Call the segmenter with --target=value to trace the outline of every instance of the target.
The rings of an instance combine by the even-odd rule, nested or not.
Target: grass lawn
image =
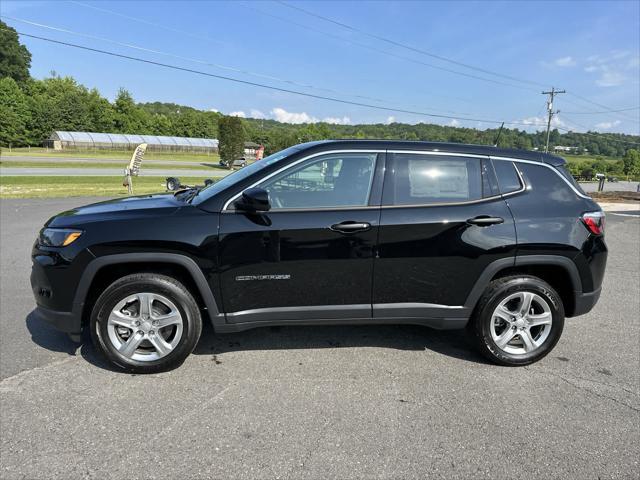
[[[603,160],[607,162],[616,162],[622,159],[620,158],[610,157],[599,155],[566,155],[560,154],[559,156],[565,158],[568,162],[572,163],[581,162],[592,162],[598,160]]]
[[[26,148],[14,148],[10,150],[7,148],[2,148],[0,153],[4,156],[30,156],[58,158],[100,158],[123,159],[128,160],[131,158],[133,151],[103,150],[60,150],[56,151],[40,147],[31,147],[30,149]],[[144,158],[148,160],[179,160],[200,162],[213,163],[219,162],[219,156],[217,153],[208,155],[200,153],[176,152],[160,152],[151,150],[146,153]]]
[[[4,160],[0,162],[0,166],[7,168],[99,168],[124,169],[127,162],[121,164],[115,163],[105,163],[98,160],[94,162],[66,162],[63,160],[54,162],[50,161],[44,161],[40,162],[34,161],[8,161]],[[201,165],[187,165],[176,163],[167,165],[159,164],[147,164],[145,168],[151,168],[173,170],[204,170],[209,168],[213,171],[217,171],[228,172],[229,170],[220,166],[216,163],[203,161]],[[144,173],[145,167],[144,162],[142,170]]]
[[[128,195],[126,187],[122,186],[123,176],[75,176],[69,177],[47,176],[2,176],[0,180],[0,198],[21,198],[54,197],[99,196],[120,196],[124,197]],[[139,177],[133,179],[134,194],[143,194],[165,192],[164,178],[160,177]],[[180,182],[188,185],[203,184],[205,179],[198,177],[183,177]]]

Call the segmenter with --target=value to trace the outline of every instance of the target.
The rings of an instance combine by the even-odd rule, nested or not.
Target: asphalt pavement
[[[541,362],[525,368],[506,368],[488,364],[472,350],[463,331],[439,332],[416,326],[353,326],[264,328],[231,335],[215,335],[208,327],[194,353],[178,370],[151,376],[128,375],[111,370],[88,343],[78,348],[68,338],[29,316],[34,304],[29,285],[30,247],[40,226],[49,216],[93,199],[0,200],[0,479],[79,478],[114,479],[173,478],[454,478],[528,479],[565,478],[639,478],[640,464],[640,219],[632,212],[607,216],[607,241],[610,251],[602,298],[592,313],[566,321],[564,335],[553,352]]]
[[[605,192],[635,192],[640,191],[638,188],[639,182],[635,181],[619,181],[617,182],[605,182],[603,190]],[[589,193],[598,191],[598,182],[581,182],[580,185],[584,191]]]

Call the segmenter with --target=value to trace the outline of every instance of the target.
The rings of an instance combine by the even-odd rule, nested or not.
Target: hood
[[[51,218],[44,226],[51,227],[64,227],[77,226],[84,223],[127,218],[136,218],[154,216],[166,216],[174,213],[185,204],[171,193],[129,197],[105,201],[75,208],[61,213]]]

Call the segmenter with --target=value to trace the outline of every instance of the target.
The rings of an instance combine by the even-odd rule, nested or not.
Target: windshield
[[[300,147],[294,146],[275,153],[251,164],[232,173],[201,190],[194,199],[192,203],[196,205],[211,198],[218,193],[243,180],[266,167],[298,151]]]

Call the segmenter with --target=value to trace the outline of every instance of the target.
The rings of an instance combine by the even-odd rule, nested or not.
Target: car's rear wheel
[[[181,364],[194,348],[200,336],[202,325],[201,316],[197,303],[182,283],[171,277],[149,273],[140,273],[126,276],[117,280],[102,293],[94,306],[91,319],[91,332],[94,344],[113,364],[128,371],[138,373],[152,373],[171,369]]]
[[[511,366],[528,365],[541,359],[553,349],[561,336],[564,324],[564,309],[560,297],[550,285],[536,277],[523,275],[500,278],[491,283],[481,298],[470,322],[470,327],[477,344],[482,354],[493,362],[503,365]]]

